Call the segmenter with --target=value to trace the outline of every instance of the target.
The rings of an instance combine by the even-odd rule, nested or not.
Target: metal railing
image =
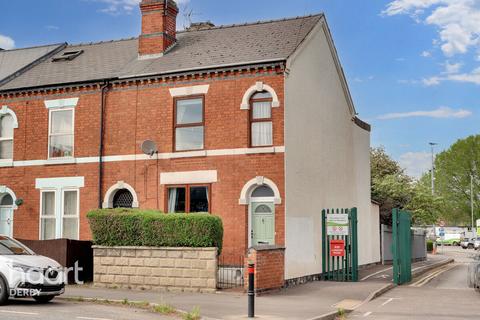
[[[240,287],[244,287],[245,263],[244,256],[230,256],[232,255],[224,256],[223,255],[218,259],[217,280],[217,289],[230,289]]]

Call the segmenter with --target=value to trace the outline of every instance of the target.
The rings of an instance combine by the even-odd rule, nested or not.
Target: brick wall
[[[217,271],[217,248],[160,248],[138,247],[110,247],[94,246],[94,285],[98,287],[121,288],[148,290],[163,290],[177,292],[198,292],[211,293],[216,291]]]
[[[272,109],[275,146],[284,146],[284,80],[283,75],[274,71],[259,70],[222,76],[179,81],[163,80],[145,83],[134,83],[115,85],[107,94],[105,113],[105,156],[141,154],[140,145],[143,141],[149,139],[156,142],[160,153],[173,153],[173,101],[169,88],[209,84],[210,88],[205,97],[205,150],[248,148],[249,110],[240,110],[243,94],[259,80],[274,88],[278,95],[281,105]],[[201,170],[218,170],[218,181],[211,185],[211,212],[222,217],[225,231],[223,255],[233,257],[236,261],[240,255],[244,255],[248,246],[248,206],[238,204],[242,188],[250,180],[258,176],[264,176],[274,181],[284,200],[284,153],[279,153],[199,157],[171,159],[106,162],[104,166],[104,178],[102,200],[107,190],[119,181],[123,181],[135,188],[141,208],[165,210],[166,185],[159,185],[158,177],[163,172],[177,172]],[[5,105],[14,110],[18,118],[19,126],[14,132],[14,161],[37,160],[46,160],[48,148],[48,111],[43,104],[45,100],[79,97],[78,104],[75,108],[75,157],[98,157],[101,93],[97,85],[86,88],[71,90],[52,90],[34,94],[20,94],[0,97],[0,105]],[[80,189],[80,239],[90,240],[91,236],[86,213],[98,207],[98,163],[82,163],[84,164],[38,165],[0,168],[0,185],[6,185],[25,201],[14,213],[14,236],[23,239],[39,239],[40,190],[35,189],[35,178],[85,176],[85,187]],[[275,221],[276,243],[284,246],[284,201],[275,207]]]
[[[284,275],[285,273],[284,258],[285,249],[284,247],[276,246],[257,246],[249,249],[247,257],[245,260],[246,268],[245,270],[248,270],[248,265],[252,263],[255,265],[255,292],[258,293],[279,289],[283,287],[285,283]],[[245,272],[245,288],[248,289],[248,272]]]

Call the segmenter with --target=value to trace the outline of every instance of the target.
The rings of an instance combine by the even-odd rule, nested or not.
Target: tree
[[[397,162],[392,159],[385,151],[383,147],[371,148],[371,177],[372,199],[380,204],[380,216],[381,223],[391,225],[392,215],[392,208],[406,208],[406,206],[412,198],[411,182],[411,178],[407,176]]]
[[[444,199],[444,209],[440,215],[451,224],[458,225],[470,225],[471,221],[470,200],[470,177],[473,176],[475,219],[480,218],[479,210],[480,200],[480,135],[476,135],[459,140],[452,145],[449,149],[438,154],[435,161],[435,185],[436,193]],[[430,178],[430,174],[426,174],[422,179],[423,180]]]
[[[416,181],[407,175],[397,162],[390,157],[385,151],[383,147],[371,149],[371,153],[372,199],[380,204],[381,223],[391,225],[392,221],[392,210],[395,208],[409,210],[412,214],[414,224],[420,225],[433,224],[438,218],[438,214],[442,204],[442,198],[432,196],[430,189],[422,180]]]

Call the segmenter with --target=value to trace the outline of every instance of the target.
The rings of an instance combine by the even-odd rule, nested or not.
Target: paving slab
[[[365,280],[355,283],[321,281],[313,282],[289,288],[276,292],[256,297],[256,314],[261,319],[321,319],[321,315],[330,314],[340,308],[351,310],[365,302],[370,300],[392,288],[392,273],[391,266],[373,266],[361,271],[360,276]],[[79,297],[97,299],[140,301],[146,301],[159,304],[168,304],[182,311],[190,311],[199,306],[202,316],[208,319],[239,319],[246,318],[247,310],[247,295],[243,292],[236,292],[220,291],[214,294],[180,293],[97,288],[85,285],[86,286],[68,286],[64,297],[71,298]],[[413,264],[412,269],[416,273],[440,264],[448,263],[448,257],[440,256],[432,256],[429,260]]]

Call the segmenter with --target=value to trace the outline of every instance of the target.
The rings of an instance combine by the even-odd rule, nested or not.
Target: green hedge
[[[204,213],[186,214],[165,214],[162,212],[131,209],[103,209],[90,212],[86,215],[89,220],[94,242],[96,245],[111,246],[140,246],[163,247],[217,247],[220,253],[222,248],[223,232],[223,224],[219,217]]]
[[[433,241],[431,240],[427,240],[426,246],[427,244],[427,252],[432,252],[433,250]]]

